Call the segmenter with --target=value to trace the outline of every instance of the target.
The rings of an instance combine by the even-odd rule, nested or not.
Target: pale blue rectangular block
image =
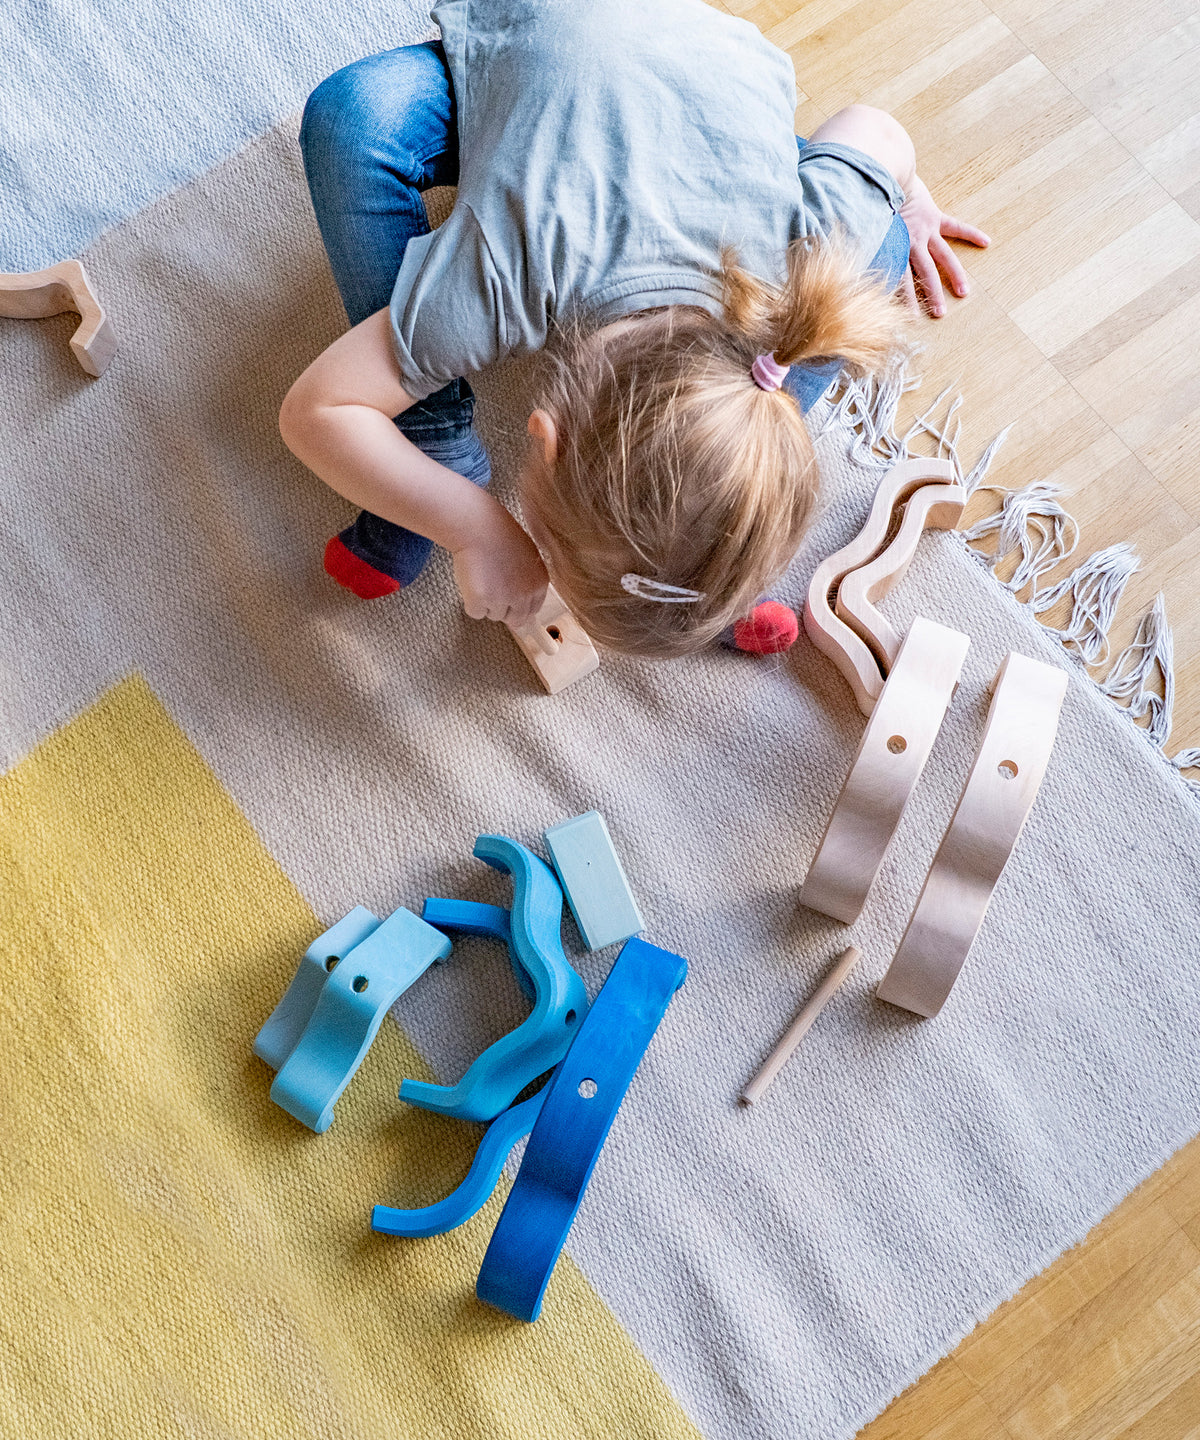
[[[634,898],[602,815],[593,810],[552,827],[545,832],[545,839],[555,868],[583,939],[590,951],[640,934],[645,923]]]

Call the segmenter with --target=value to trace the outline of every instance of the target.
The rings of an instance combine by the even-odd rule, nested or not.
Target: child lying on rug
[[[851,106],[797,140],[793,62],[751,26],[695,0],[445,0],[434,12],[443,41],[390,50],[336,72],[311,95],[300,137],[320,232],[353,328],[310,364],[283,402],[281,432],[295,455],[364,513],[326,547],[325,569],[359,596],[372,599],[413,583],[436,542],[450,551],[467,615],[519,624],[538,611],[549,577],[594,640],[625,652],[664,657],[694,652],[755,611],[755,602],[792,558],[810,518],[818,479],[803,416],[842,367],[878,367],[897,341],[899,286],[936,316],[945,308],[940,273],[957,296],[967,294],[966,278],[946,239],[987,245],[983,233],[941,212],[916,174],[913,144],[898,122],[871,107]],[[506,355],[547,348],[550,386],[529,418],[530,445],[519,488],[527,532],[486,490],[490,464],[472,426],[473,394],[465,377]],[[421,190],[457,183],[457,203],[444,225],[430,234]],[[781,649],[777,629],[738,624],[743,649]]]

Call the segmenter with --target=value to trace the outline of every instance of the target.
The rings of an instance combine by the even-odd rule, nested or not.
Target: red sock
[[[363,599],[376,599],[393,593],[402,588],[397,580],[376,569],[347,548],[340,536],[335,536],[328,542],[324,556],[324,567],[327,573],[341,585]]]
[[[799,625],[797,617],[790,608],[777,601],[768,599],[759,603],[750,616],[735,623],[728,642],[732,648],[755,654],[773,654],[785,651],[798,639]]]

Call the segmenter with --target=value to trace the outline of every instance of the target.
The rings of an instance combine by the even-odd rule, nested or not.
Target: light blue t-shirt
[[[457,105],[461,178],[453,211],[440,229],[409,241],[390,302],[393,334],[404,389],[417,400],[511,353],[541,349],[555,326],[577,315],[597,325],[645,308],[686,303],[720,314],[719,254],[723,244],[735,245],[747,270],[769,281],[782,279],[787,245],[799,236],[839,228],[866,268],[904,198],[891,174],[875,160],[845,145],[807,145],[798,156],[794,128],[796,97],[792,61],[753,26],[696,0],[444,0],[432,13],[440,26]]]

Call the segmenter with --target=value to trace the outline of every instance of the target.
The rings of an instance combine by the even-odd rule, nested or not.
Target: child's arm
[[[511,514],[488,493],[422,453],[391,421],[415,402],[404,390],[392,348],[389,314],[384,308],[347,332],[319,355],[289,390],[280,413],[280,432],[291,451],[337,492],[369,511],[426,537],[452,552],[455,577],[468,615],[519,624],[532,617],[543,602],[548,579],[536,547]]]
[[[907,198],[900,212],[910,232],[910,268],[905,287],[910,301],[916,306],[918,285],[928,313],[934,317],[944,314],[943,276],[955,295],[962,297],[970,291],[965,271],[948,242],[954,238],[984,248],[991,242],[983,232],[941,211],[916,172],[915,150],[911,139],[900,123],[887,113],[866,105],[851,105],[821,124],[812,135],[811,142],[830,141],[850,145],[878,160],[892,173]]]

